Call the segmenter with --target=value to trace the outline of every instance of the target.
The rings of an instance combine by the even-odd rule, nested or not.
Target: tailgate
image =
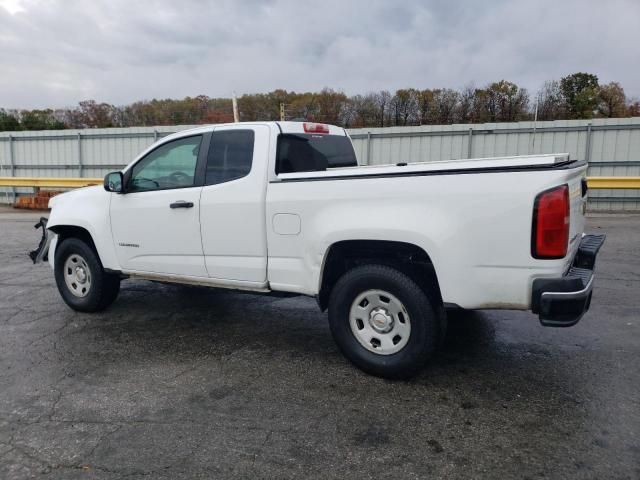
[[[566,180],[569,187],[570,213],[569,247],[567,257],[572,258],[575,256],[585,229],[585,219],[587,196],[586,166],[583,168],[569,170],[571,176]]]

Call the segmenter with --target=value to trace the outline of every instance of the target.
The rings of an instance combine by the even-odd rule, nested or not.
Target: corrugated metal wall
[[[569,121],[537,122],[534,129],[534,122],[474,124],[442,126],[395,127],[350,130],[360,162],[364,164],[378,164],[404,162],[425,162],[452,159],[476,158],[543,153],[569,153],[571,158],[589,161],[589,176],[640,176],[640,118],[623,118]],[[615,211],[623,210],[640,211],[640,193],[636,190],[590,190],[590,210]]]
[[[143,150],[160,138],[174,132],[193,127],[192,126],[168,126],[72,130],[19,132],[0,132],[0,176],[57,177],[103,177],[107,172],[124,167]],[[13,193],[28,193],[32,189],[0,189],[0,202],[11,202]]]
[[[538,122],[534,129],[534,122],[356,129],[350,130],[360,163],[365,164],[379,164],[403,162],[425,162],[452,159],[475,158],[536,153],[569,153],[571,157],[590,161],[589,176],[640,176],[640,118]],[[191,126],[168,126],[164,127],[149,127],[31,132],[0,132],[0,176],[80,177],[101,177],[109,171],[126,165],[141,151],[160,137]],[[640,210],[640,192],[633,190],[591,190],[591,210]],[[12,201],[12,189],[2,189],[0,201]],[[30,191],[24,188],[16,193]]]

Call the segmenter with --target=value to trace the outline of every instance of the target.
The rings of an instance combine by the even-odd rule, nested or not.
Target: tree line
[[[306,120],[330,123],[352,128],[467,123],[504,122],[532,120],[537,111],[538,120],[605,118],[640,116],[640,100],[627,98],[619,82],[600,84],[596,75],[579,72],[560,79],[546,82],[535,97],[531,99],[528,90],[506,80],[491,83],[482,88],[468,86],[459,90],[447,88],[422,90],[413,88],[400,89],[392,93],[386,90],[348,96],[342,92],[327,88],[319,92],[299,93],[279,89],[268,93],[242,95],[238,100],[241,121],[280,120],[282,105],[286,120]],[[182,99],[156,99],[119,106],[88,100],[79,102],[76,107],[60,109],[9,110],[0,108],[0,131],[34,130],[222,123],[234,121],[231,98],[213,98],[201,95]]]

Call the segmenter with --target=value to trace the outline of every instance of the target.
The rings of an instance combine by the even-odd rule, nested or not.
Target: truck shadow
[[[215,340],[216,348],[238,348],[245,346],[266,351],[283,351],[294,358],[317,354],[316,361],[323,362],[322,355],[329,355],[335,358],[342,359],[329,331],[326,313],[320,312],[313,298],[301,296],[281,296],[255,294],[202,287],[169,285],[147,282],[133,282],[123,288],[121,296],[111,308],[112,316],[115,312],[125,324],[120,324],[110,333],[118,335],[144,335],[149,342],[155,342],[170,338],[175,335],[187,335],[194,354],[208,342]],[[440,365],[475,360],[479,357],[490,355],[496,348],[496,322],[485,313],[469,311],[455,311],[449,313],[447,332],[433,361]]]
[[[282,298],[200,288],[166,286],[147,282],[124,283],[121,296],[107,311],[94,315],[69,315],[75,326],[48,338],[55,344],[56,355],[65,361],[64,370],[75,379],[102,388],[107,384],[115,385],[118,399],[139,383],[155,390],[161,398],[194,398],[188,409],[176,408],[174,414],[204,416],[211,409],[221,409],[237,414],[245,414],[242,406],[268,398],[260,407],[273,404],[273,398],[298,405],[298,397],[304,398],[304,408],[326,408],[326,402],[346,402],[352,410],[339,408],[332,413],[351,423],[377,402],[405,402],[408,409],[424,409],[430,405],[442,414],[454,411],[468,415],[476,408],[502,415],[508,408],[520,408],[528,402],[542,406],[552,397],[553,402],[545,407],[551,417],[575,406],[584,389],[572,368],[556,368],[559,359],[540,350],[533,353],[531,339],[513,340],[502,331],[517,328],[516,322],[503,322],[496,312],[457,312],[451,316],[447,333],[440,349],[422,372],[410,380],[392,381],[371,376],[360,371],[344,358],[332,339],[325,314],[320,312],[314,300],[306,297]],[[195,384],[210,393],[206,395],[190,393]],[[153,387],[144,379],[147,374],[153,377]]]
[[[442,350],[447,352],[472,351],[482,347],[490,345],[495,339],[496,328],[494,322],[489,319],[486,313],[474,311],[458,310],[454,310],[447,313],[447,329],[442,346]]]
[[[307,364],[315,376],[328,377],[335,375],[357,377],[359,381],[388,382],[367,375],[352,367],[339,351],[330,334],[326,314],[319,311],[314,299],[302,296],[285,298],[195,287],[170,286],[145,282],[124,283],[121,296],[110,309],[96,316],[86,317],[85,327],[75,333],[76,340],[68,348],[103,352],[103,359],[109,357],[114,361],[141,362],[151,359],[170,362],[179,358],[181,362],[197,361],[204,356],[222,357],[243,351],[245,367],[253,361],[261,368],[290,368],[295,362]],[[525,376],[537,369],[536,364],[541,358],[546,360],[550,353],[525,336],[515,342],[505,341],[501,331],[517,328],[520,321],[504,322],[491,312],[460,311],[450,314],[446,334],[438,351],[421,374],[403,384],[437,383],[450,384],[457,381],[467,381],[470,376],[493,378],[498,383],[502,371],[518,369],[517,376]],[[122,355],[122,347],[126,347],[126,355]],[[77,336],[86,337],[79,342]]]
[[[165,335],[170,336],[186,330],[199,337],[192,339],[197,344],[215,332],[218,346],[230,343],[242,332],[241,339],[248,344],[267,349],[280,348],[284,342],[292,355],[331,351],[340,355],[332,340],[328,325],[326,313],[320,312],[313,298],[302,296],[285,296],[257,294],[204,287],[155,283],[137,281],[123,287],[120,297],[109,310],[112,314],[118,312],[121,320],[129,324],[130,332],[149,330],[156,339]],[[443,356],[450,362],[455,359],[473,359],[495,349],[496,323],[486,313],[460,310],[449,312],[446,335],[442,341],[436,359]]]

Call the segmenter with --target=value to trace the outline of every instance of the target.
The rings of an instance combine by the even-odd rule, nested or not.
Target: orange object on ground
[[[23,209],[44,210],[48,209],[48,205],[49,199],[58,194],[63,192],[57,191],[47,191],[41,190],[36,195],[22,196],[18,197],[14,205],[14,208]]]

